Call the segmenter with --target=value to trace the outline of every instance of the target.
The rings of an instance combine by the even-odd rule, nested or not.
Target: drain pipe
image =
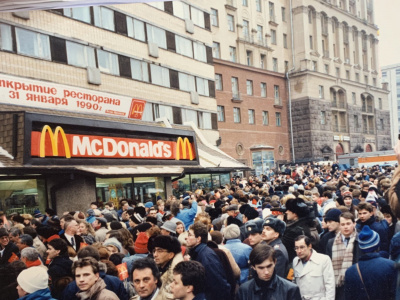
[[[288,87],[289,112],[290,130],[291,136],[292,158],[292,162],[295,163],[295,156],[294,143],[293,130],[292,109],[291,87],[289,73],[294,71],[295,69],[295,63],[294,42],[293,21],[292,0],[290,0],[290,10],[289,8],[290,13],[291,33],[291,41],[292,61],[292,68],[289,70],[287,70],[286,75]]]

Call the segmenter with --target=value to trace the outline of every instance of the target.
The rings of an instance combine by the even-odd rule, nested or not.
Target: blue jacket
[[[204,243],[202,243],[190,250],[190,254],[193,260],[200,262],[204,266],[205,270],[206,279],[205,286],[205,295],[207,300],[230,300],[230,291],[231,287],[227,280],[227,277],[225,273],[224,269],[216,253]]]
[[[186,229],[187,230],[190,228],[188,227],[194,223],[194,219],[197,213],[197,209],[198,205],[196,201],[193,201],[191,205],[191,209],[186,208],[181,210],[180,211],[177,215],[176,218],[182,221],[183,222]]]
[[[49,288],[45,288],[47,289],[42,289],[35,292],[27,295],[23,297],[19,298],[19,300],[56,300],[51,296]]]
[[[378,233],[378,234],[380,238],[380,250],[385,251],[389,254],[389,245],[390,247],[388,236],[388,227],[385,219],[381,222],[377,222],[374,216],[372,216],[365,222],[361,222],[361,220],[357,220],[357,223],[356,228],[359,233],[365,225],[368,225],[371,229]]]
[[[241,271],[240,278],[240,283],[246,282],[249,274],[249,256],[252,250],[253,249],[249,246],[241,242],[240,239],[231,239],[226,241],[225,247],[231,252],[233,257],[238,265]]]
[[[395,299],[397,276],[397,272],[393,261],[380,257],[378,253],[369,253],[360,257],[359,262],[358,262],[361,274],[363,279],[364,285],[362,284],[356,265],[351,266],[345,273],[345,296],[346,300],[363,300],[368,299],[366,291],[371,299],[379,300],[377,299],[388,300]],[[366,288],[365,292],[364,284]]]
[[[101,278],[103,279],[106,284],[106,289],[109,290],[113,292],[117,295],[120,300],[128,300],[129,296],[124,286],[122,281],[120,281],[118,277],[107,275],[106,275],[104,271],[100,271],[99,273]],[[72,281],[65,289],[62,296],[61,300],[79,300],[79,299],[76,295],[79,291],[79,289],[76,284],[76,281]]]

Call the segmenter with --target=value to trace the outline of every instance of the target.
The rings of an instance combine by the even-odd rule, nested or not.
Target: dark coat
[[[276,261],[275,269],[276,275],[277,275],[283,278],[286,278],[289,268],[289,261],[288,252],[285,246],[282,242],[280,238],[279,238],[269,243],[270,246],[274,248],[276,255],[277,263]]]
[[[351,266],[346,272],[345,277],[345,294],[346,300],[361,300],[368,299],[367,294],[369,295],[369,299],[380,300],[390,300],[395,299],[397,276],[397,272],[394,261],[380,257],[378,253],[369,253],[360,257],[358,264],[363,279],[364,285],[361,280],[356,265]]]
[[[9,263],[8,261],[11,257],[13,252],[14,253],[17,255],[19,254],[19,250],[17,246],[13,243],[10,241],[5,248],[3,255],[0,259],[0,265],[5,265]]]
[[[72,260],[70,260],[68,256],[56,256],[51,262],[48,267],[48,270],[49,278],[51,282],[51,288],[50,286],[52,296],[57,299],[61,298],[61,297],[63,290],[60,290],[56,288],[57,284],[57,281],[62,278],[69,277],[70,277],[74,279],[71,268],[73,263]]]
[[[301,300],[300,290],[295,284],[284,279],[280,277],[275,274],[271,279],[268,288],[263,288],[257,284],[257,280],[258,279],[254,278],[242,284],[239,289],[236,296],[236,300],[297,300]]]
[[[361,220],[357,220],[357,223],[356,228],[359,233],[362,230],[365,225],[368,225],[371,229],[378,233],[378,234],[380,238],[380,250],[385,251],[389,253],[389,245],[390,247],[388,236],[388,226],[386,220],[381,221],[383,222],[378,222],[376,221],[374,216],[371,216],[370,219],[365,222],[361,222]]]
[[[362,254],[360,248],[359,248],[357,239],[354,240],[353,255],[353,259],[352,263],[355,264],[358,262],[359,258]],[[335,237],[329,240],[326,247],[326,255],[328,255],[332,260],[332,249],[335,238]]]
[[[75,234],[74,237],[76,244],[76,250],[74,251],[78,252],[80,249],[81,243],[85,243],[85,242],[81,236]],[[60,235],[60,238],[66,241],[68,245],[68,246],[73,248],[71,242],[66,238],[65,233],[64,233]]]
[[[319,243],[319,248],[320,252],[319,253],[323,254],[327,254],[326,250],[327,246],[329,240],[335,237],[336,235],[335,231],[331,231],[326,233],[322,236],[321,237]]]
[[[206,277],[205,288],[205,295],[207,300],[230,300],[231,296],[230,291],[231,291],[231,287],[227,280],[225,272],[220,260],[215,252],[205,244],[201,243],[190,251],[190,255],[192,259],[199,262],[204,266],[205,270]]]

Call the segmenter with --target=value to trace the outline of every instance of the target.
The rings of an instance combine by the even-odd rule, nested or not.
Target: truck
[[[345,169],[353,167],[354,168],[366,166],[364,167],[370,167],[375,165],[386,166],[395,166],[398,162],[394,150],[388,150],[386,151],[367,152],[359,153],[354,153],[339,155],[338,158],[339,165],[344,166]]]

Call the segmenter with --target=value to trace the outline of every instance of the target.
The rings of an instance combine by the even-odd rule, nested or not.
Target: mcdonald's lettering
[[[57,126],[53,132],[52,128],[48,125],[44,125],[41,131],[31,131],[31,156],[42,158],[48,157],[83,158],[115,158],[144,159],[175,160],[194,160],[196,156],[196,152],[194,146],[187,137],[178,137],[176,141],[166,140],[152,140],[148,139],[90,135],[80,134],[66,134],[61,126]]]

